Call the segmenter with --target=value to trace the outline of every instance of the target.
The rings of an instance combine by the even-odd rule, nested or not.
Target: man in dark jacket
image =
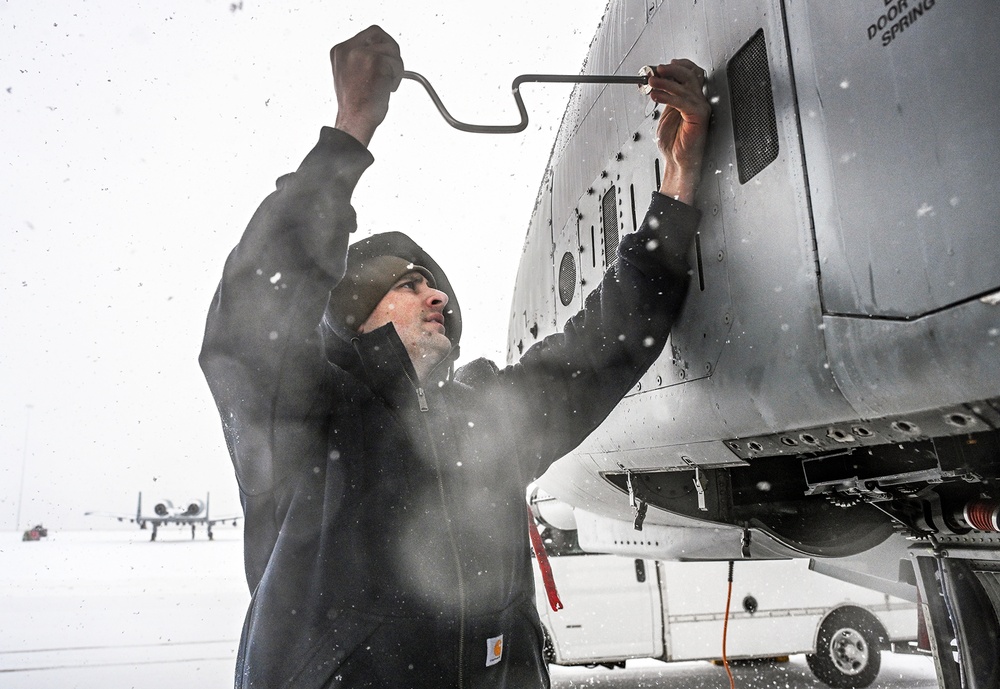
[[[699,218],[691,203],[698,177],[710,109],[702,93],[705,73],[687,60],[658,66],[650,97],[666,107],[657,129],[664,160],[664,182],[639,230],[622,238],[616,265],[563,330],[530,348],[517,364],[502,369],[479,359],[451,373],[461,333],[459,304],[442,268],[407,236],[393,231],[347,245],[357,221],[350,200],[354,187],[372,159],[366,147],[384,117],[403,70],[397,44],[378,27],[371,27],[331,51],[338,106],[336,128],[326,128],[296,172],[278,179],[277,190],[263,202],[228,260],[209,317],[200,361],[218,405],[245,512],[245,567],[252,596],[239,651],[236,687],[548,687],[549,683],[534,599],[524,498],[526,484],[587,437],[658,356],[682,302],[688,283],[687,250]]]

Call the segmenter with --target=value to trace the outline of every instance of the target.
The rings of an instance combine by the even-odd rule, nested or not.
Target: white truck
[[[644,658],[674,661],[721,658],[728,580],[727,562],[671,562],[583,552],[575,542],[575,532],[546,528],[542,534],[558,595],[564,606],[558,613],[551,609],[539,568],[535,567],[536,602],[546,636],[546,652],[549,662],[561,665],[589,665],[624,666],[625,659]],[[868,686],[879,673],[881,649],[907,650],[917,637],[917,604],[812,571],[808,560],[735,561],[726,646],[729,659],[767,658],[805,653],[812,673],[831,687],[852,689]]]

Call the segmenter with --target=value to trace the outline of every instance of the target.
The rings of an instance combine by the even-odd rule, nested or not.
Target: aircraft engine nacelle
[[[162,517],[167,516],[172,512],[173,508],[172,502],[168,500],[164,500],[157,503],[154,507],[154,513],[158,516]]]
[[[190,502],[183,514],[183,516],[197,516],[203,512],[204,508],[204,502],[199,500]]]

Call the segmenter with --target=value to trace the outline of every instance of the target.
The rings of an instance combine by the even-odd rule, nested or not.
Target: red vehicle
[[[39,524],[23,532],[22,541],[38,541],[42,538],[48,535],[46,528],[40,524]]]

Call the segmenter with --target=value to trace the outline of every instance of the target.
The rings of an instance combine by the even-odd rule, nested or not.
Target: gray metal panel
[[[553,163],[553,222],[555,227],[562,228],[572,216],[578,198],[613,158],[619,141],[617,123],[607,115],[612,107],[607,88],[597,95],[597,100],[590,109],[580,114],[583,118],[571,139],[566,143],[559,161]],[[615,84],[614,89],[627,89],[634,94],[634,88]]]
[[[693,458],[697,457],[699,465],[706,468],[715,468],[743,466],[747,463],[732,452],[721,442],[679,443],[664,444],[657,446],[648,446],[642,442],[633,443],[629,437],[623,437],[621,444],[608,448],[614,455],[614,462],[620,462],[630,468],[642,469],[644,468],[690,470]],[[596,465],[608,470],[615,468],[615,464],[608,462],[605,456],[598,454],[591,456]],[[675,440],[667,434],[661,434],[661,440]]]
[[[515,282],[513,302],[515,307],[512,311],[508,337],[507,362],[512,363],[519,357],[521,352],[542,337],[542,332],[551,332],[555,323],[555,293],[556,277],[553,262],[553,250],[552,233],[550,228],[551,202],[550,179],[546,176],[529,228]],[[537,325],[537,334],[533,335],[530,330]]]
[[[555,173],[553,216],[554,226],[560,228],[566,226],[577,199],[586,186],[614,156],[634,130],[633,124],[642,120],[646,99],[638,95],[633,85],[585,85],[577,88],[563,124],[564,129],[573,131],[572,139],[567,140],[565,131],[561,131],[551,166]],[[591,46],[584,71],[593,74],[637,74],[641,66],[658,58],[647,56],[635,63],[634,68],[622,69],[623,64],[646,25],[646,0],[624,0],[611,3]]]
[[[674,331],[664,353],[643,377],[631,395],[707,376],[713,368],[725,341],[731,318],[726,319],[731,307],[725,247],[724,219],[720,215],[721,207],[715,175],[702,187],[697,204],[704,214],[698,241],[702,253],[701,275],[696,275],[678,327]],[[710,50],[708,21],[704,4],[663,3],[650,16],[650,26],[640,37],[625,64],[628,71],[649,63],[667,62],[675,58],[689,58],[704,67],[711,76],[710,95],[718,89],[715,85],[722,62]],[[655,166],[658,154],[654,139],[656,126],[651,107],[646,106],[641,121],[632,124],[633,133],[641,137],[637,144],[626,143],[626,161],[633,160],[628,181],[636,186],[636,210],[641,218],[649,199],[649,193],[655,189]],[[725,123],[717,102],[713,126],[717,131],[720,122]],[[709,151],[721,150],[714,131]],[[689,258],[693,266],[697,266],[697,252],[693,246]]]
[[[706,3],[706,13],[712,38],[713,90],[718,96],[708,163],[716,184],[720,208],[717,217],[710,208],[703,219],[702,234],[723,236],[731,302],[730,324],[720,321],[706,336],[722,338],[724,344],[708,385],[682,385],[676,394],[682,395],[685,420],[698,428],[704,439],[716,438],[722,424],[735,436],[751,434],[753,428],[795,427],[839,413],[851,413],[826,367],[826,350],[822,335],[818,286],[794,96],[780,4],[767,2],[747,3]],[[779,157],[746,184],[740,184],[736,168],[729,93],[724,80],[725,63],[762,27],[768,51],[779,139]],[[684,334],[683,322],[674,337],[679,340]],[[712,184],[706,175],[703,186]]]
[[[704,215],[695,246],[691,247],[688,258],[695,271],[681,315],[662,356],[652,365],[629,396],[706,377],[714,372],[723,349],[726,345],[733,320],[724,219],[722,215],[719,189],[712,178],[710,183],[704,185],[699,195],[699,205]]]
[[[591,48],[587,64],[587,71],[593,73],[616,73],[623,59],[628,53],[646,24],[645,0],[620,0],[610,4],[597,36]]]
[[[637,467],[678,466],[676,453],[664,450],[665,443],[677,445],[813,425],[831,417],[850,418],[855,414],[838,389],[827,364],[815,262],[795,107],[780,10],[770,3],[717,3],[661,5],[647,30],[664,42],[674,26],[704,23],[713,37],[712,44],[688,42],[687,51],[711,49],[711,55],[684,51],[710,71],[709,95],[717,97],[703,183],[697,202],[703,213],[700,229],[706,291],[694,286],[664,354],[641,382],[642,389],[622,402],[605,424],[586,440],[580,451],[593,452],[627,448]],[[738,181],[725,70],[726,61],[760,28],[765,29],[781,140],[779,158],[744,186]],[[695,463],[716,464],[725,447],[703,442],[703,451],[690,457]],[[636,45],[646,44],[645,34]]]
[[[838,384],[862,418],[936,408],[968,401],[995,397],[1000,391],[1000,305],[985,298],[910,322],[841,317],[825,317],[825,334]]]
[[[579,240],[582,247],[581,260],[581,293],[587,293],[599,283],[607,266],[607,258],[604,246],[602,212],[603,198],[613,187],[617,190],[616,184],[607,177],[598,176],[587,189],[593,189],[592,193],[584,192],[577,203],[580,212],[579,229]]]
[[[996,179],[1000,163],[1000,13],[994,0],[952,2],[867,0],[859,3],[788,1],[789,32],[802,111],[802,125],[822,272],[824,307],[830,313],[908,317],[920,315],[1000,287],[1000,243],[996,229],[1000,208]],[[893,26],[904,29],[892,36]]]
[[[906,410],[901,413],[877,417],[839,419],[829,418],[826,423],[818,427],[790,429],[786,432],[764,436],[744,436],[726,443],[735,453],[744,459],[783,455],[800,458],[805,453],[843,452],[848,449],[918,441],[930,437],[936,438],[979,433],[999,427],[989,401],[972,402],[920,411]]]
[[[818,573],[840,580],[897,597],[910,602],[916,603],[918,598],[915,586],[895,581],[891,581],[837,566],[834,561],[819,561],[812,559],[809,567]],[[885,546],[880,546],[877,554],[881,557]]]
[[[580,310],[582,303],[580,284],[580,261],[579,244],[577,236],[577,222],[575,217],[569,217],[565,224],[553,233],[554,263],[558,267],[564,255],[568,253],[572,256],[576,265],[577,278],[573,299],[565,306],[560,299],[555,302],[555,319],[551,328],[542,333],[541,336],[561,330],[566,320]]]

